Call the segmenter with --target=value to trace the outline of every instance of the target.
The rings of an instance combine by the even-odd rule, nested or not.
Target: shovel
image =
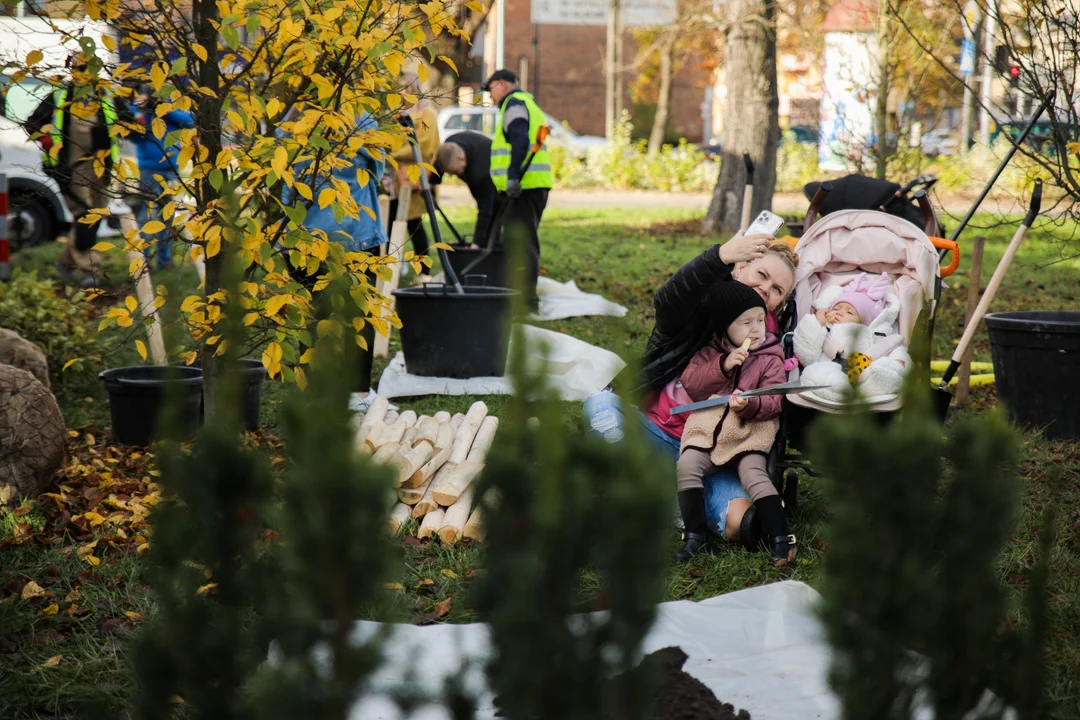
[[[785,395],[791,393],[800,393],[818,389],[822,389],[830,387],[829,385],[821,385],[807,386],[796,380],[794,381],[743,392],[740,396],[744,398],[767,395]],[[686,413],[730,403],[732,396],[728,395],[720,397],[713,398],[672,408],[670,412],[671,415]]]
[[[947,389],[949,383],[960,368],[961,361],[976,331],[996,293],[1027,232],[1032,225],[1040,210],[1042,195],[1042,182],[1036,182],[1033,190],[1027,215],[1015,234],[998,264],[984,293],[969,321],[938,387],[934,389],[936,403],[943,419],[947,412],[952,396]]]
[[[431,223],[436,246],[441,245],[442,241],[440,228],[436,218],[436,210],[426,171],[421,168],[420,179],[420,188]],[[462,295],[464,291],[456,274],[451,267],[445,250],[440,247],[438,253],[446,277],[449,281],[455,294]],[[412,130],[413,137],[412,148],[415,163],[419,167],[423,162],[417,140],[415,124],[411,116],[404,114],[399,114],[398,119],[401,124]]]
[[[492,223],[488,235],[486,245],[481,253],[468,265],[460,273],[466,277],[470,272],[494,251],[494,241],[498,234],[509,210],[515,201],[513,198],[509,198]],[[521,172],[523,176],[530,166],[535,156],[539,151],[548,136],[550,129],[548,125],[542,125],[538,131],[536,140],[522,164]]]
[[[751,220],[753,192],[754,174],[754,164],[749,154],[744,152],[743,159],[746,171],[746,181],[744,189],[744,193],[743,202],[741,210],[740,233],[745,233],[750,224]]]

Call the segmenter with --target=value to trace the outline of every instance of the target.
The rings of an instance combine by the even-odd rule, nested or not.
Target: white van
[[[45,174],[41,162],[41,152],[37,144],[29,139],[23,125],[39,104],[52,90],[49,83],[27,76],[15,84],[9,74],[0,76],[0,174],[7,176],[9,188],[9,231],[12,251],[50,241],[71,228],[73,218],[56,182]],[[27,13],[27,2],[22,2],[15,6],[16,15],[0,17],[0,66],[6,62],[22,62],[31,49],[41,50],[45,56],[43,65],[61,68],[69,52],[78,47],[71,39],[67,41],[50,27],[50,21],[68,33],[84,33],[98,38],[98,52],[107,62],[118,62],[114,53],[108,53],[100,42],[100,36],[115,32],[105,24],[86,21],[49,20]],[[118,231],[104,223],[98,230],[98,237],[118,235]],[[113,212],[127,210],[122,202]]]

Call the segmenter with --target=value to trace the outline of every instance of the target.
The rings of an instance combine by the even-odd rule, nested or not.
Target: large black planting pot
[[[1080,311],[1057,312],[1009,312],[988,314],[985,319],[990,341],[998,396],[1011,419],[1018,424],[1044,429],[1048,438],[1080,440]]]
[[[241,407],[241,419],[245,428],[253,432],[258,430],[260,426],[261,395],[266,372],[260,360],[246,358],[234,361],[239,375]],[[201,361],[196,360],[190,367],[201,368]]]
[[[200,368],[168,366],[137,366],[108,369],[99,374],[109,396],[112,433],[119,444],[145,446],[159,437],[158,430],[159,415],[168,400],[179,404],[175,420],[178,426],[173,430],[178,437],[190,437],[201,418],[202,402],[202,374]]]
[[[501,246],[494,247],[488,256],[483,257],[485,250],[464,245],[453,245],[453,251],[443,254],[462,284],[472,286],[482,286],[498,288],[508,287],[509,274],[505,249]]]
[[[439,283],[429,283],[419,286],[394,291],[397,312],[402,324],[401,341],[407,371],[412,375],[458,378],[503,376],[505,370],[507,351],[506,325],[516,291],[499,287],[465,287],[462,294],[457,293],[452,286]]]

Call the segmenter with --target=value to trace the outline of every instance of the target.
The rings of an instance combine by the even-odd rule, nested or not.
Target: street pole
[[[507,7],[507,3],[503,1],[497,4],[496,10],[497,14],[496,21],[496,42],[495,53],[496,69],[500,69],[505,67],[505,18]]]
[[[961,122],[961,134],[960,153],[966,155],[970,149],[972,133],[972,123],[975,104],[974,80],[977,63],[976,38],[982,18],[981,8],[976,0],[971,0],[966,7],[964,13],[964,41],[960,73],[964,80],[964,97]],[[965,66],[966,57],[970,57],[970,66]]]
[[[623,79],[622,67],[623,59],[623,27],[621,13],[621,0],[614,0],[614,15],[615,51],[615,64],[614,68],[615,76],[614,101],[614,120],[617,124],[621,119],[623,107]]]
[[[995,0],[990,0],[985,21],[984,46],[983,51],[984,61],[981,94],[981,103],[979,125],[979,143],[985,147],[990,145],[990,108],[992,97],[992,87],[995,70],[994,63],[996,56],[996,25],[997,5]]]
[[[605,68],[605,137],[610,141],[614,138],[615,116],[615,99],[616,87],[615,78],[616,26],[615,28],[617,9],[619,0],[609,0],[607,23]]]

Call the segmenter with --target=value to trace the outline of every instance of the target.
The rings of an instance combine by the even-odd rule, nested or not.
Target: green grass
[[[11,546],[0,549],[0,691],[0,717],[53,717],[75,715],[79,699],[104,699],[119,711],[129,684],[120,644],[127,610],[146,616],[154,607],[139,579],[140,557],[127,550],[109,550],[100,567],[91,568],[75,556],[76,541],[61,534],[56,544]],[[630,309],[626,318],[573,318],[543,325],[631,357],[642,353],[653,321],[652,298],[659,285],[682,263],[699,253],[710,242],[695,236],[691,212],[620,210],[548,211],[542,227],[544,272],[558,280],[574,279],[584,291],[600,293]],[[1037,552],[1037,529],[1043,509],[1056,507],[1058,539],[1051,558],[1049,665],[1054,717],[1080,717],[1080,546],[1080,444],[1054,443],[1034,434],[1023,435],[1023,498],[1014,534],[1001,559],[1001,576],[1018,602]],[[774,568],[764,556],[719,544],[687,566],[668,569],[666,599],[698,599],[787,578],[820,585],[822,559],[828,551],[826,500],[816,479],[802,476],[801,503],[793,528],[799,539],[801,553],[791,568]],[[401,540],[402,561],[392,618],[422,622],[468,622],[476,619],[466,592],[480,560],[480,548],[414,544]],[[1054,235],[1036,230],[1028,236],[993,309],[1075,310],[1080,296],[1080,262]],[[970,258],[966,253],[960,271],[950,279],[939,310],[933,356],[947,359],[961,333]],[[97,381],[63,391],[60,398],[70,426],[104,427],[108,422],[107,406]],[[78,584],[85,599],[78,615],[37,615],[46,603],[20,600],[1,590],[32,578],[60,599]],[[425,397],[395,401],[420,413],[465,411],[476,397]],[[985,284],[1014,230],[1005,227],[989,232],[983,278]],[[269,428],[275,427],[282,386],[268,381],[264,389],[263,420]],[[50,272],[55,246],[20,255],[17,264]],[[954,414],[984,412],[996,403],[993,387],[975,389],[973,407]],[[106,336],[112,364],[140,362],[133,350]],[[582,608],[593,606],[601,580],[587,571],[581,581]],[[990,360],[985,330],[976,335],[975,359]],[[566,423],[580,428],[580,403],[566,403]],[[453,208],[450,218],[464,231],[472,224],[466,211]],[[0,539],[12,531],[16,518],[0,514]],[[483,397],[493,414],[503,413],[505,398]],[[64,655],[58,668],[39,667],[56,654]],[[451,597],[446,615],[436,619],[436,609]],[[674,552],[678,538],[673,530],[669,541]]]

